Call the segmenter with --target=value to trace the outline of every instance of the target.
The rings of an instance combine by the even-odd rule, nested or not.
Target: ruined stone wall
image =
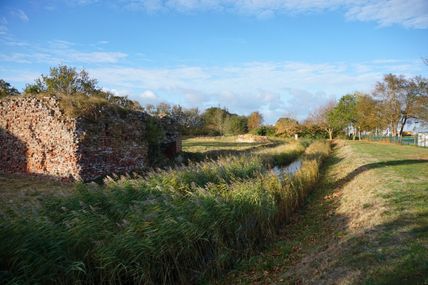
[[[93,106],[81,112],[75,117],[65,114],[61,106],[62,101],[54,96],[23,97],[17,96],[0,100],[0,173],[28,173],[45,175],[60,178],[89,181],[114,173],[121,174],[140,170],[144,167],[150,166],[148,138],[151,135],[147,128],[147,123],[154,118],[142,112],[129,110],[107,103]],[[161,150],[166,157],[172,158],[181,151],[181,135],[177,129],[177,124],[170,117],[162,117],[157,119],[163,135],[159,142]]]
[[[26,98],[18,97],[16,98],[10,98],[0,101],[0,172],[9,173],[29,173],[40,174],[58,177],[79,179],[79,168],[77,162],[77,140],[75,135],[76,121],[63,115],[55,98],[40,98],[30,97]]]
[[[117,108],[105,106],[94,110],[89,116],[81,116],[74,119],[63,114],[58,99],[54,97],[17,97],[0,100],[0,172],[7,173],[26,173],[39,174],[62,178],[87,181],[93,180],[112,173],[126,173],[140,169],[147,164],[148,147],[144,136],[145,126],[141,112],[124,111]]]
[[[80,158],[79,162],[81,166],[81,176],[83,180],[91,180],[113,173],[121,174],[139,170],[148,165],[148,147],[145,135],[145,124],[141,114],[143,113],[130,111],[119,113],[113,109],[104,109],[97,118],[88,119],[82,118],[78,119],[77,128],[78,137],[80,142],[78,152]]]

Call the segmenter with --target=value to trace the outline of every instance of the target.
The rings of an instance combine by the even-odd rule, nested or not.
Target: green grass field
[[[406,146],[361,142],[339,142],[332,157],[328,160],[324,169],[324,177],[320,186],[309,198],[305,207],[295,217],[292,223],[283,230],[281,239],[273,246],[259,254],[242,261],[240,266],[223,281],[226,284],[296,284],[428,284],[428,149]]]

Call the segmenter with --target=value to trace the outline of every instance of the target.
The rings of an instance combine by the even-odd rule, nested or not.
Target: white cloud
[[[23,22],[28,22],[29,20],[29,18],[23,10],[19,9],[15,9],[11,11],[11,14],[16,17],[17,17]]]
[[[318,63],[294,62],[290,61],[282,62],[252,62],[230,66],[182,66],[159,68],[127,67],[120,65],[113,65],[109,67],[94,66],[88,69],[90,76],[98,79],[101,86],[117,95],[127,95],[134,100],[138,100],[142,105],[164,102],[203,109],[212,106],[228,107],[231,112],[242,114],[248,114],[253,111],[258,110],[264,114],[267,123],[273,123],[277,118],[286,114],[294,114],[298,119],[302,119],[319,105],[353,91],[371,91],[376,81],[381,80],[384,74],[390,72],[410,76],[419,75],[428,76],[428,71],[420,59],[406,61],[386,59],[380,59],[367,62],[350,63],[336,62]],[[11,71],[0,68],[0,77],[9,78],[11,83],[19,84],[31,82],[40,75],[34,72],[24,71]],[[18,53],[14,55],[14,61],[39,60],[51,60],[51,54],[39,53],[34,55],[36,59],[29,58],[22,54]]]
[[[143,92],[140,96],[142,99],[154,100],[158,99],[157,95],[152,91],[151,90],[147,90]]]
[[[169,101],[164,99],[166,98],[163,98],[155,93],[154,91],[150,90],[145,90],[145,91],[137,95],[130,95],[129,97],[134,100],[136,100],[141,103],[140,104],[144,106],[149,104],[156,105],[160,103],[161,102],[165,102]]]
[[[399,24],[411,28],[428,28],[428,1],[424,0],[409,0],[405,1],[399,0],[125,0],[121,2],[127,9],[136,10],[144,10],[148,12],[164,11],[171,10],[185,12],[193,12],[211,10],[252,15],[262,19],[271,17],[277,14],[292,14],[322,12],[328,10],[336,10],[343,11],[347,19],[362,21],[375,21],[381,26],[387,26],[395,24]]]
[[[370,1],[363,5],[352,6],[348,11],[346,15],[349,19],[353,19],[363,21],[376,21],[382,26],[388,26],[394,24],[401,24],[406,27],[413,28],[428,28],[428,1],[424,0],[410,0],[406,1],[398,0],[391,0],[387,1],[383,1]]]
[[[261,110],[266,114],[268,123],[284,113],[294,113],[300,120],[319,105],[332,99],[357,90],[370,92],[376,81],[381,80],[383,75],[390,72],[411,76],[427,73],[426,68],[420,60],[410,61],[386,60],[378,60],[370,62],[349,63],[337,62],[318,64],[299,62],[255,62],[232,66],[184,66],[165,68],[137,68],[117,66],[89,69],[90,74],[100,80],[101,85],[119,89],[132,90],[131,96],[145,105],[147,101],[155,102],[166,101],[183,105],[187,107],[194,107],[205,108],[211,106],[227,106],[233,112],[247,114],[255,110]],[[133,97],[132,94],[141,94]]]

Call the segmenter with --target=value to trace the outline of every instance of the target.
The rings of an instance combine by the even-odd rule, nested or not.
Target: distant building
[[[417,135],[417,145],[423,147],[428,147],[428,132],[419,132]]]

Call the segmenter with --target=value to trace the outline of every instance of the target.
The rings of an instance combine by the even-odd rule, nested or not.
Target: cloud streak
[[[12,38],[3,37],[5,38],[0,39],[5,45],[22,47],[20,52],[5,52],[0,55],[0,62],[24,63],[28,64],[35,63],[44,63],[56,65],[60,63],[74,64],[78,63],[93,64],[108,64],[117,63],[129,56],[126,53],[114,51],[86,51],[76,48],[76,44],[71,42],[60,40],[54,40],[43,46],[31,45],[17,41]],[[0,27],[0,35],[1,33],[1,25]]]
[[[398,24],[410,28],[418,28],[423,29],[428,28],[428,2],[425,0],[410,0],[406,1],[398,0],[125,0],[120,3],[125,8],[138,11],[142,10],[150,13],[162,11],[196,12],[201,11],[212,11],[245,14],[255,16],[261,18],[271,17],[277,14],[295,14],[321,12],[328,10],[337,10],[342,11],[348,20],[365,21],[375,21],[381,26],[389,26],[394,24]]]
[[[23,10],[19,9],[15,9],[11,11],[11,15],[16,17],[20,19],[23,22],[29,22],[29,18]]]

